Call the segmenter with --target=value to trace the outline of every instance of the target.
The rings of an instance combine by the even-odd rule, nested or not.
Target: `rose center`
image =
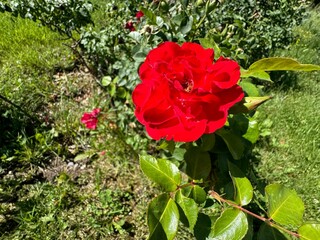
[[[194,86],[194,83],[192,79],[189,79],[185,77],[180,83],[182,87],[184,90],[184,91],[188,92],[188,93],[192,91]]]

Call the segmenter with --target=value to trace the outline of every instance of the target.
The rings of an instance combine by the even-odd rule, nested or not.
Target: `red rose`
[[[154,139],[158,140],[162,138],[175,141],[188,142],[196,140],[204,134],[212,133],[224,126],[228,115],[229,108],[241,100],[244,96],[242,89],[237,84],[240,78],[240,68],[237,62],[222,57],[214,63],[214,53],[212,49],[204,49],[201,45],[193,43],[185,43],[180,46],[173,42],[165,42],[149,52],[144,63],[140,66],[139,73],[142,82],[134,89],[132,98],[136,108],[135,114],[139,122],[145,125],[147,133]]]
[[[136,30],[135,29],[135,28],[132,21],[128,21],[125,26],[125,28],[130,30],[131,32]]]
[[[145,16],[143,15],[145,14],[141,11],[138,11],[135,16],[136,16],[137,20],[140,21],[141,17]]]
[[[81,120],[82,123],[85,124],[88,129],[96,129],[98,120],[98,118],[97,118],[100,112],[100,108],[96,108],[95,110],[94,108],[92,112],[85,112],[82,117]]]

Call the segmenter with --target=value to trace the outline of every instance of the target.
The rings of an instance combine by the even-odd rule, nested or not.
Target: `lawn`
[[[0,96],[0,126],[1,130],[0,143],[1,162],[0,167],[0,239],[145,239],[148,234],[145,212],[148,202],[160,192],[141,172],[136,151],[137,147],[129,144],[114,122],[114,113],[110,107],[109,96],[101,86],[99,80],[86,66],[75,64],[77,57],[69,46],[72,42],[30,20],[12,17],[8,14],[0,13]],[[320,144],[319,140],[320,132],[319,110],[320,92],[320,76],[318,72],[293,74],[274,74],[274,84],[268,84],[263,90],[274,97],[259,108],[260,120],[269,119],[273,123],[266,127],[271,134],[260,140],[254,150],[256,157],[254,164],[257,176],[271,183],[281,183],[297,191],[304,201],[306,206],[305,219],[320,221]],[[275,50],[273,54],[277,56],[281,55],[295,58],[304,63],[320,64],[320,45],[319,12],[314,11],[310,17],[299,27],[294,30],[298,39],[285,50]],[[101,107],[103,124],[95,131],[88,131],[80,121],[82,114],[96,107]],[[154,142],[147,140],[143,136],[136,139],[149,147],[146,151],[157,152]],[[191,239],[190,233],[186,229],[178,233],[178,239]],[[98,11],[96,18],[102,13]]]

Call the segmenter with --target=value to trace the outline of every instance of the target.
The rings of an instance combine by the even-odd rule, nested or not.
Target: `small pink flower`
[[[125,26],[125,28],[130,30],[131,32],[136,30],[135,29],[135,28],[132,21],[128,21]]]
[[[97,109],[93,109],[92,112],[86,112],[82,115],[81,120],[82,123],[86,125],[86,128],[90,129],[95,130],[97,126],[98,118],[97,118],[101,110],[99,109],[101,108],[95,108]]]
[[[135,16],[136,16],[137,20],[140,21],[141,17],[145,16],[144,15],[144,14],[141,10],[137,12]]]

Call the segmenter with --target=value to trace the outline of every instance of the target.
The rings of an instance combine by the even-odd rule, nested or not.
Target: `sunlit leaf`
[[[290,58],[280,57],[269,57],[271,58],[267,58],[261,59],[252,64],[248,69],[250,72],[265,71],[279,71],[283,70],[298,71],[309,71],[320,70],[320,66],[319,65],[307,64],[302,64],[295,60]]]
[[[241,69],[241,77],[244,78],[252,77],[267,81],[272,82],[272,81],[269,74],[264,71],[253,71]]]
[[[249,141],[254,144],[259,138],[260,134],[259,125],[258,121],[254,120],[250,120],[249,123],[247,131],[243,136],[243,137]]]
[[[183,218],[187,220],[186,224],[183,220],[183,222],[184,224],[192,230],[194,227],[196,223],[198,215],[198,208],[196,203],[193,199],[186,197],[182,194],[181,190],[180,190],[176,192],[175,198],[176,202],[181,209],[182,211],[182,213],[180,213],[180,220],[184,219]]]
[[[320,70],[320,66],[319,65],[307,64],[301,64],[297,61],[293,59],[289,58],[279,57],[270,57],[272,58],[267,58],[261,59],[252,64],[248,69],[249,70],[241,69],[241,77],[255,77],[264,80],[271,81],[270,77],[266,71],[311,71]]]
[[[304,211],[304,205],[301,199],[294,190],[291,190],[279,184],[272,184],[265,187],[266,196],[268,204],[268,216],[276,222],[285,225],[294,226],[298,226],[301,224]]]
[[[232,114],[241,113],[247,113],[255,109],[263,103],[272,98],[270,97],[272,96],[264,96],[262,97],[246,97],[240,102],[234,105],[229,111],[229,113],[234,113]]]
[[[203,188],[202,188],[197,185],[195,185],[194,187],[193,185],[190,195],[190,197],[195,200],[196,203],[201,204],[205,202],[207,197],[206,193]]]
[[[176,234],[178,228],[179,216],[179,212],[177,207],[174,201],[170,198],[169,194],[161,194],[150,202],[149,207],[148,205],[147,220],[150,234],[148,239],[153,240],[166,239],[170,240],[174,238]]]
[[[235,202],[241,205],[242,206],[249,204],[251,202],[253,195],[253,188],[250,182],[245,176],[241,170],[235,165],[230,162],[228,163],[229,167],[229,171],[235,188]]]
[[[211,240],[238,240],[242,239],[246,235],[248,228],[248,223],[246,215],[241,211],[237,209],[226,209],[214,224],[211,230],[211,232],[208,239]]]
[[[164,159],[160,159],[158,160],[151,156],[147,155],[142,155],[144,156],[140,156],[140,164],[141,168],[145,175],[153,181],[161,186],[166,191],[172,191],[176,190],[181,181],[181,175],[179,170],[174,164],[169,161]]]
[[[191,177],[193,179],[206,179],[208,176],[211,170],[211,161],[210,156],[208,152],[204,152],[198,147],[193,147],[189,149],[188,150],[185,155],[185,159],[187,164],[186,171],[187,175]]]
[[[260,94],[258,89],[255,85],[250,82],[246,81],[241,81],[239,84],[242,88],[247,94],[248,96],[253,97],[258,97]]]
[[[299,236],[300,235],[301,240],[319,240],[320,238],[320,223],[307,223],[303,225],[298,229]]]
[[[214,40],[215,39],[209,38],[199,38],[199,41],[202,46],[202,47],[207,48],[215,49],[214,50],[214,55],[215,59],[218,59],[221,55],[221,50],[217,44]]]

